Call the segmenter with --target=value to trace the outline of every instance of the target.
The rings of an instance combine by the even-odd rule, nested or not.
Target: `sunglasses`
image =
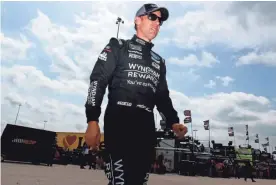
[[[161,17],[159,17],[155,14],[151,14],[153,13],[147,15],[147,16],[149,20],[154,21],[157,19],[158,19],[160,27],[163,23],[163,21]]]

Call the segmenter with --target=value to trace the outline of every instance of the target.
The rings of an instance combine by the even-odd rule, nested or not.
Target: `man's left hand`
[[[175,133],[177,135],[178,139],[180,139],[184,138],[184,137],[188,131],[187,127],[185,125],[178,123],[176,123],[172,125],[172,129]]]

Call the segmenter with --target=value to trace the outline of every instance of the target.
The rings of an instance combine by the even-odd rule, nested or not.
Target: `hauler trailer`
[[[13,161],[26,162],[30,162],[34,164],[44,163],[48,164],[51,163],[54,155],[56,142],[56,133],[51,131],[44,130],[27,127],[17,125],[7,124],[2,134],[1,139],[1,157],[2,161],[6,160]]]

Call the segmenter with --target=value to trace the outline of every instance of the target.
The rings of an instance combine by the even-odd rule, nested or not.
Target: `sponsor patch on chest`
[[[142,59],[142,55],[140,55],[133,53],[129,53],[129,58],[138,59]]]
[[[118,101],[117,104],[119,105],[126,106],[130,106],[128,107],[132,106],[132,103],[130,102]]]
[[[153,52],[151,50],[151,59],[155,61],[155,62],[159,64],[161,59],[160,57]]]
[[[133,50],[128,50],[129,53],[134,53],[139,55],[143,55],[141,52]]]
[[[132,50],[140,51],[141,52],[142,51],[142,47],[139,45],[137,45],[129,43],[129,48]]]
[[[152,66],[157,69],[160,70],[160,65],[154,62],[152,62]]]
[[[146,42],[145,41],[138,38],[137,37],[136,42],[140,44],[145,45]]]

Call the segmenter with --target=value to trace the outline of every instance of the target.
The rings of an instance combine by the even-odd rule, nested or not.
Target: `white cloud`
[[[219,63],[218,59],[211,53],[204,51],[201,54],[201,58],[199,59],[196,55],[192,54],[190,54],[187,56],[183,57],[183,59],[180,59],[175,57],[171,57],[167,60],[169,63],[178,65],[183,66],[189,66],[206,67],[212,67],[214,64]]]
[[[194,128],[198,128],[198,137],[201,139],[207,139],[208,135],[204,130],[202,125],[203,120],[210,119],[213,130],[212,129],[213,136],[212,137],[218,140],[227,140],[227,126],[232,125],[239,129],[243,125],[248,124],[252,128],[257,125],[263,125],[264,129],[267,126],[275,126],[274,123],[276,119],[276,110],[270,109],[271,102],[266,98],[240,92],[226,93],[218,93],[202,97],[188,97],[182,93],[171,90],[171,96],[174,105],[179,114],[181,122],[183,122],[183,110],[188,108],[192,110]],[[68,102],[64,102],[44,96],[42,97],[34,97],[31,95],[21,95],[18,93],[12,93],[2,98],[2,102],[5,104],[5,109],[2,109],[2,120],[13,124],[18,108],[16,103],[25,101],[21,108],[18,119],[18,124],[23,124],[25,123],[29,125],[34,124],[33,126],[41,129],[44,125],[43,121],[47,119],[46,129],[58,131],[85,131],[86,120],[84,112],[84,106],[78,106]],[[103,117],[104,113],[103,112],[100,118],[101,128],[103,131]],[[261,131],[254,130],[265,136],[266,131],[265,129]],[[102,106],[102,110],[105,110],[106,104],[105,101]],[[155,126],[159,127],[160,116],[158,116],[157,125]],[[218,132],[219,129],[225,130],[222,132]],[[242,130],[237,130],[237,132],[242,132]]]
[[[45,119],[47,121],[46,125],[47,129],[57,131],[64,131],[62,130],[71,131],[75,131],[76,127],[76,124],[80,124],[85,125],[84,106],[81,107],[68,102],[67,103],[54,99],[45,96],[41,97],[35,97],[31,95],[25,95],[27,94],[21,95],[16,92],[7,95],[8,99],[7,97],[2,98],[2,102],[5,103],[5,109],[2,108],[1,115],[2,113],[2,119],[9,123],[13,124],[15,119],[16,114],[19,106],[14,103],[19,99],[24,100],[25,104],[21,106],[18,118],[18,125],[26,123],[29,125],[35,124],[32,126],[38,128],[43,128]],[[27,119],[29,121],[23,121]]]
[[[4,33],[0,33],[1,47],[1,61],[6,62],[16,61],[23,60],[27,59],[27,54],[28,50],[32,47],[34,47],[34,44],[30,41],[22,34],[20,34],[20,40],[15,39],[8,37],[5,36]]]
[[[33,66],[25,66],[15,65],[10,68],[4,67],[3,66],[1,71],[2,73],[2,79],[7,81],[11,83],[18,88],[26,88],[29,90],[39,90],[39,88],[45,88],[49,89],[53,91],[58,91],[65,94],[77,94],[86,95],[88,87],[88,85],[82,81],[80,80],[63,80],[65,79],[55,80],[51,79],[43,74],[43,72],[37,69]]]
[[[275,124],[276,116],[276,110],[270,108],[271,102],[267,98],[260,96],[256,96],[252,94],[247,94],[242,92],[222,93],[217,93],[202,97],[188,97],[181,92],[171,91],[171,96],[174,104],[180,116],[180,120],[184,120],[183,110],[188,109],[192,110],[193,123],[193,127],[199,130],[197,134],[201,140],[204,139],[208,139],[208,132],[204,131],[203,125],[203,121],[209,119],[212,129],[212,138],[221,141],[228,142],[227,127],[230,126],[234,126],[236,133],[245,134],[243,129],[247,123],[248,124],[252,133],[262,133],[262,135],[276,135],[276,128]],[[261,126],[262,130],[257,129]],[[274,127],[274,131],[270,130]],[[238,140],[237,143],[242,142]],[[190,124],[188,126],[190,129]]]
[[[13,93],[9,93],[6,97],[5,95],[5,99],[9,101],[12,105],[23,105],[25,104],[25,100],[20,96],[17,94]]]
[[[59,74],[60,78],[73,79],[83,79],[87,82],[87,77],[92,70],[95,63],[100,52],[109,41],[110,37],[116,37],[116,25],[113,18],[117,18],[115,14],[107,10],[109,9],[100,8],[92,15],[75,15],[75,22],[79,25],[76,27],[67,27],[53,23],[49,18],[49,17],[40,11],[37,12],[38,16],[30,21],[28,28],[39,40],[47,54],[52,58],[51,71]],[[127,33],[122,28],[120,34],[123,38]],[[126,19],[124,26],[126,28],[128,23]],[[111,29],[106,29],[108,27]]]
[[[273,24],[267,20],[273,19],[268,16],[275,16],[263,11],[264,7],[260,7],[258,11],[247,8],[248,4],[240,2],[234,2],[228,3],[224,2],[218,3],[208,3],[210,2],[201,4],[201,9],[188,11],[182,16],[170,21],[170,27],[174,27],[174,35],[172,41],[182,48],[201,48],[213,44],[225,44],[231,48],[240,49],[246,48],[265,47],[270,48],[275,47],[276,39],[276,24]],[[273,12],[275,8],[275,4],[270,4],[271,8],[269,12]],[[267,13],[267,17],[263,16]],[[262,1],[258,4],[264,3]]]
[[[211,81],[210,79],[208,84],[204,84],[204,87],[211,88],[215,87],[216,86],[216,82],[212,80]]]
[[[222,85],[227,87],[230,83],[234,81],[234,79],[228,76],[223,77],[217,76],[216,75],[216,79],[218,79],[222,81]]]
[[[5,87],[2,96],[2,101],[8,103],[4,106],[11,112],[16,109],[15,105],[22,101],[27,102],[20,112],[20,119],[25,119],[30,118],[35,123],[38,119],[40,123],[45,119],[50,119],[48,123],[48,129],[64,131],[67,130],[75,131],[75,129],[84,131],[86,120],[84,113],[84,104],[88,89],[89,76],[100,52],[108,42],[110,37],[116,37],[117,26],[115,23],[118,13],[113,11],[115,6],[119,6],[121,11],[125,14],[134,13],[128,8],[132,7],[121,4],[112,5],[101,3],[95,3],[93,6],[93,14],[80,13],[80,15],[75,15],[75,21],[78,25],[72,27],[60,25],[55,23],[45,14],[39,10],[37,12],[37,17],[30,21],[27,28],[37,39],[46,53],[51,59],[52,65],[50,66],[51,72],[59,75],[54,78],[50,78],[42,71],[33,66],[27,66],[15,65],[11,67],[3,66],[1,70],[3,82],[1,87]],[[60,94],[63,98],[67,95],[80,95],[81,99],[81,107],[49,97],[48,93]],[[132,20],[127,20],[123,14],[122,17],[124,20],[124,24],[120,29],[120,37],[130,37],[129,31],[132,26]],[[8,110],[4,119],[12,124],[14,117]],[[18,45],[10,44],[14,51]],[[103,109],[107,100],[105,95],[103,102]],[[65,122],[70,122],[71,126],[66,127]],[[15,38],[14,43],[20,43]]]
[[[263,52],[259,54],[255,53],[256,52],[251,52],[246,55],[239,57],[237,63],[236,61],[236,66],[246,65],[257,64],[262,64],[268,66],[276,67],[276,52],[270,51],[266,52]]]

